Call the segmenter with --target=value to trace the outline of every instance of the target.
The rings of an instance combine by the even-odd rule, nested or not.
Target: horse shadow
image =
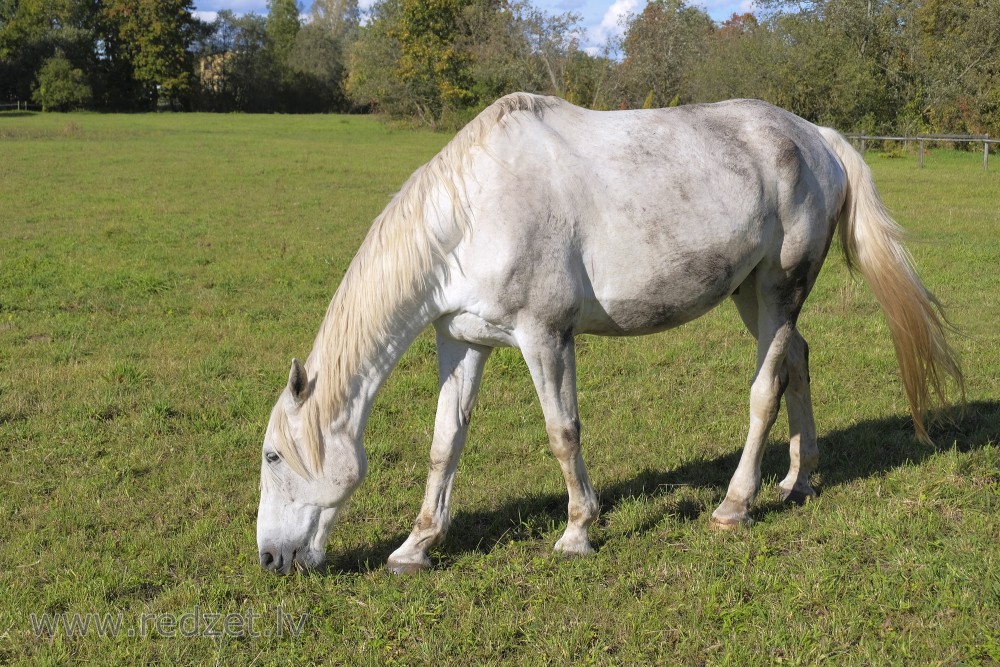
[[[815,479],[818,492],[857,480],[883,475],[901,466],[919,464],[940,451],[955,449],[961,453],[981,449],[986,443],[1000,441],[1000,401],[980,401],[944,411],[929,432],[938,446],[921,444],[914,440],[910,418],[890,417],[864,421],[819,437],[820,463]],[[435,552],[438,567],[465,553],[486,553],[513,541],[539,538],[545,533],[566,521],[566,494],[560,493],[518,497],[491,511],[459,511],[454,515],[447,538]],[[740,458],[742,448],[721,456],[692,460],[672,470],[643,469],[632,478],[597,488],[602,517],[608,516],[624,501],[635,498],[653,499],[664,496],[678,487],[708,489],[721,500]],[[408,536],[402,532],[364,547],[339,553],[332,557],[323,571],[327,573],[363,573],[383,568],[388,557]],[[684,521],[695,521],[712,509],[698,501],[682,499],[630,529],[633,533],[651,530],[667,512]],[[766,447],[762,467],[763,489],[783,478],[788,466],[787,442],[771,441]],[[788,504],[767,499],[767,493],[762,492],[750,513],[757,520],[788,510]],[[598,536],[593,545],[600,551],[602,540]]]

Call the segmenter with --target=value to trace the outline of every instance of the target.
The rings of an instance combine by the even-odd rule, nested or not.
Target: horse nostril
[[[259,553],[259,557],[261,566],[267,569],[272,570],[276,569],[275,558],[274,554],[268,550],[263,550]]]

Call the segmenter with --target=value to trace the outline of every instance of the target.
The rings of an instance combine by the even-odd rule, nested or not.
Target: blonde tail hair
[[[924,286],[916,272],[911,256],[902,243],[904,230],[892,220],[875,187],[870,170],[860,154],[837,132],[828,128],[818,128],[821,134],[843,165],[848,178],[848,191],[839,222],[840,240],[849,268],[858,268],[873,292],[887,319],[914,424],[916,436],[921,442],[931,443],[925,425],[925,417],[935,403],[946,404],[947,379],[953,378],[964,403],[964,386],[963,375],[955,353],[946,340],[944,319],[939,301]]]

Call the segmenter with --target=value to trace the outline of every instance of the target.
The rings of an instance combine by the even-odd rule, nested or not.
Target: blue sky
[[[619,18],[629,12],[638,13],[645,5],[646,0],[533,0],[534,5],[551,13],[575,12],[583,17],[582,24],[588,33],[583,41],[585,46],[594,47],[602,45],[609,37],[620,33]],[[255,12],[259,14],[266,14],[266,0],[197,0],[195,6],[198,14],[207,19],[214,18],[214,12],[224,9],[229,9],[237,13]],[[692,0],[689,4],[704,8],[714,20],[719,21],[727,19],[734,13],[750,11],[753,0]],[[362,9],[369,7],[374,0],[359,0]],[[306,11],[312,0],[299,1],[299,5]]]

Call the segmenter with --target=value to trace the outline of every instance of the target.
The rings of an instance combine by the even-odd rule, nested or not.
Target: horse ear
[[[288,386],[292,398],[297,408],[300,407],[307,397],[308,385],[308,377],[305,368],[297,358],[293,358],[291,368],[289,375]]]

